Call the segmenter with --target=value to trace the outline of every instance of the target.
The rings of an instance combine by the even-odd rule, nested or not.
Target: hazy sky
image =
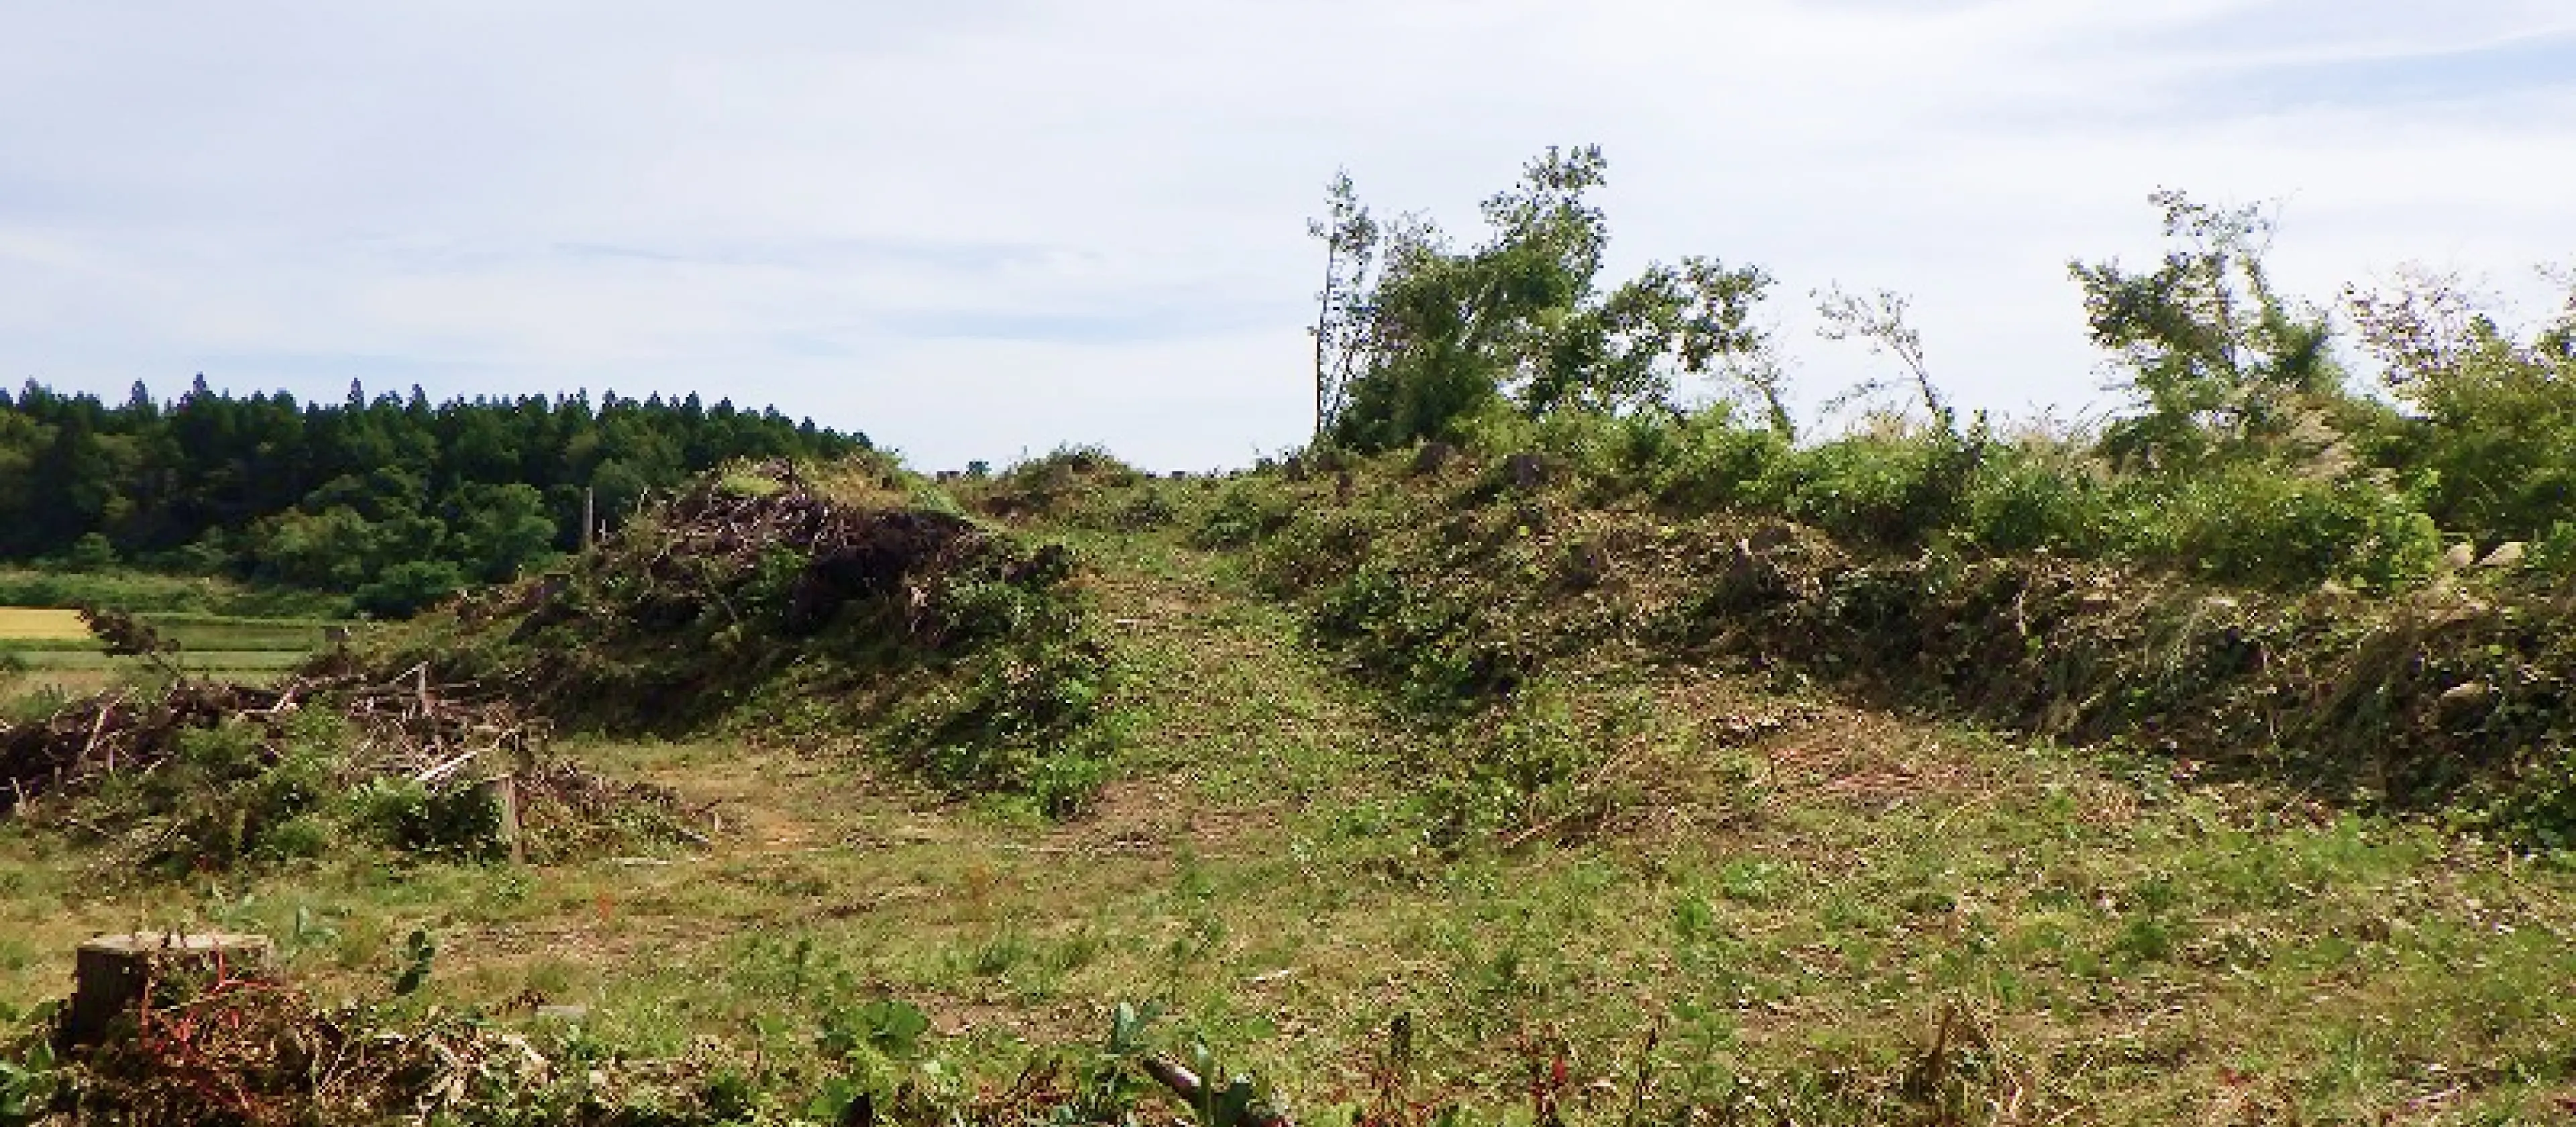
[[[2152,189],[2284,203],[2275,265],[2288,288],[2321,299],[2411,259],[2466,271],[2544,314],[2531,266],[2576,259],[2576,5],[2515,0],[2083,0],[1535,3],[1516,0],[1087,0],[1081,3],[139,3],[0,0],[0,360],[17,376],[118,397],[138,378],[166,397],[200,371],[217,387],[339,397],[348,383],[449,394],[694,390],[865,431],[927,468],[1099,441],[1152,468],[1228,465],[1302,441],[1307,424],[1307,322],[1321,258],[1303,228],[1338,165],[1382,213],[1419,208],[1472,237],[1475,205],[1547,144],[1601,143],[1611,159],[1612,276],[1691,252],[1762,265],[1781,280],[1770,314],[1807,402],[1875,371],[1865,351],[1815,338],[1809,291],[1831,283],[1910,292],[1936,375],[1965,404],[2016,413],[2101,400],[2066,259],[2153,253]]]

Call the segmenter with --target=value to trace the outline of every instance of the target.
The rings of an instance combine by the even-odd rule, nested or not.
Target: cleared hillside
[[[360,998],[384,1027],[521,1037],[547,1070],[496,1049],[470,1115],[536,1122],[832,1122],[856,1102],[899,1122],[1244,1118],[1166,1100],[1136,1062],[1148,1051],[1251,1073],[1298,1123],[2551,1122],[2576,1095],[2576,873],[2543,842],[2545,778],[2479,733],[2557,731],[2510,708],[2541,689],[2502,682],[2486,726],[2459,725],[2442,698],[2555,593],[2472,575],[2452,587],[2487,610],[2411,628],[2436,597],[2337,604],[2034,560],[1950,561],[1853,545],[1795,523],[1676,511],[1609,494],[1559,460],[1518,476],[1504,456],[1463,453],[1421,471],[1413,454],[1231,479],[1156,480],[1081,454],[937,493],[896,479],[716,478],[638,532],[565,570],[434,614],[385,657],[442,655],[441,675],[511,684],[579,730],[555,752],[601,775],[666,787],[702,830],[521,866],[360,848],[181,880],[115,871],[108,852],[20,819],[0,831],[0,997],[19,1012],[62,993],[75,941],[142,922],[253,928],[278,938],[289,975],[320,1005]],[[899,718],[976,684],[1033,634],[987,633],[998,649],[918,647],[906,587],[858,593],[818,630],[790,631],[797,578],[830,555],[666,551],[695,533],[779,519],[809,493],[873,528],[891,513],[946,511],[953,534],[991,544],[993,576],[1044,554],[1064,567],[1028,593],[1080,625],[1085,683],[1104,686],[1079,732],[1016,745],[1098,764],[1077,791],[957,783]],[[2310,716],[2370,670],[2389,670],[2374,743],[2339,743],[2342,721],[2249,742],[2262,717]],[[926,606],[987,559],[962,550],[913,575]],[[1160,1014],[1106,1044],[1120,1002]],[[2221,662],[2228,630],[2265,660]],[[2552,633],[2517,668],[2555,669]],[[2265,706],[2276,683],[2328,694]],[[2418,659],[2378,660],[2401,628]]]

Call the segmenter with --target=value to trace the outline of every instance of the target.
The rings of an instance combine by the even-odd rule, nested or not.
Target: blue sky
[[[2280,200],[2276,269],[2287,287],[2319,299],[2413,261],[2464,272],[2538,316],[2550,297],[2530,268],[2576,258],[2576,12],[2564,3],[2086,2],[2082,0],[1536,3],[1519,0],[1114,0],[950,3],[57,4],[0,0],[0,375],[120,396],[135,379],[169,395],[202,370],[214,385],[338,397],[350,379],[446,394],[695,391],[864,430],[930,468],[1099,441],[1152,468],[1232,465],[1301,440],[1316,249],[1302,229],[1336,166],[1383,212],[1419,208],[1466,232],[1479,200],[1546,144],[1602,143],[1611,158],[1612,274],[1694,252],[1762,265],[1781,280],[1768,316],[1807,404],[1878,372],[1865,350],[1816,338],[1809,291],[1831,284],[1908,292],[1937,376],[1965,404],[2018,414],[2104,402],[2065,261],[2154,253],[2149,191],[2169,184],[2214,200]]]

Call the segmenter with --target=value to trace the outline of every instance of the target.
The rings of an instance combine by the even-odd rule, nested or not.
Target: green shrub
[[[2533,569],[2562,576],[2576,576],[2576,520],[2562,520],[2553,525],[2545,535],[2528,546],[2527,564]]]
[[[1792,452],[1787,440],[1772,429],[1738,427],[1724,410],[1712,409],[1630,435],[1629,457],[1639,464],[1648,487],[1660,503],[1689,513],[1755,507],[1766,500],[1763,484],[1776,479]]]
[[[169,575],[122,569],[99,571],[58,571],[22,568],[0,568],[0,605],[58,608],[95,606],[132,613],[205,613],[253,617],[346,618],[346,601],[333,595],[287,588],[255,587],[215,578]]]
[[[274,864],[322,858],[330,852],[336,840],[331,821],[315,813],[303,813],[277,824],[264,835],[254,855],[253,860]]]
[[[1138,532],[1170,526],[1179,519],[1179,510],[1161,491],[1148,487],[1140,490],[1117,506],[1110,519],[1110,526],[1121,531]]]
[[[2439,529],[2395,491],[2365,480],[2318,480],[2259,465],[2237,464],[2190,476],[2152,479],[2128,489],[2117,544],[2130,556],[2211,580],[2279,587],[2312,586],[2328,578],[2375,590],[2401,586],[2431,575],[2443,552]]]
[[[1258,479],[1249,478],[1227,483],[1189,540],[1200,548],[1238,548],[1257,542],[1288,524],[1294,513],[1290,503]]]
[[[68,566],[82,570],[100,570],[115,566],[118,562],[118,555],[113,545],[103,533],[89,532],[78,537],[63,557]]]
[[[351,596],[352,603],[361,611],[384,618],[405,618],[464,589],[468,584],[468,579],[456,564],[441,560],[415,560],[399,563],[385,569],[376,580],[360,585]]]
[[[1966,486],[1952,535],[1960,541],[1995,553],[2041,550],[2070,555],[2090,554],[2100,548],[2099,524],[2107,506],[2104,492],[2087,473],[2047,451],[2021,446],[1992,446]]]
[[[1793,518],[1819,527],[1847,541],[1890,547],[1917,546],[1958,521],[1967,485],[1983,457],[1984,443],[1942,429],[1907,435],[1859,435],[1800,450],[1781,462],[1764,485],[1770,503]]]
[[[1417,711],[1447,716],[1516,687],[1527,671],[1523,659],[1510,648],[1510,633],[1493,629],[1468,590],[1451,598],[1380,562],[1365,563],[1343,581],[1324,591],[1309,623],[1323,640],[1346,646],[1364,669],[1390,683]]]
[[[942,683],[924,686],[898,708],[891,728],[892,742],[932,783],[957,792],[1013,791],[1026,796],[1051,817],[1076,813],[1106,780],[1109,740],[1095,724],[1107,686],[1107,659],[1098,642],[1086,635],[1082,618],[1061,603],[997,584],[978,598],[990,620],[985,647],[958,665]]]
[[[1281,594],[1302,592],[1326,583],[1342,581],[1365,558],[1377,531],[1364,511],[1335,509],[1311,513],[1286,525],[1261,544],[1252,557],[1250,568],[1253,577],[1272,593]]]
[[[997,481],[1004,487],[1016,489],[1039,488],[1062,490],[1081,481],[1111,486],[1133,485],[1144,475],[1103,447],[1095,445],[1063,445],[1039,458],[1018,463],[1006,469]]]
[[[420,783],[400,776],[374,778],[351,789],[346,800],[350,823],[386,847],[405,852],[452,857],[461,860],[486,860],[499,856],[503,848],[501,809],[491,796],[471,789],[435,794]]]

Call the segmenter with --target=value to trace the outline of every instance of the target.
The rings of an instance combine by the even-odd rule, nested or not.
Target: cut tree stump
[[[218,976],[237,978],[266,974],[273,946],[264,935],[224,933],[188,934],[143,932],[98,936],[82,943],[76,950],[75,991],[64,1020],[63,1041],[68,1047],[94,1044],[104,1037],[115,1020],[135,1007],[152,981],[181,977],[211,980]]]

